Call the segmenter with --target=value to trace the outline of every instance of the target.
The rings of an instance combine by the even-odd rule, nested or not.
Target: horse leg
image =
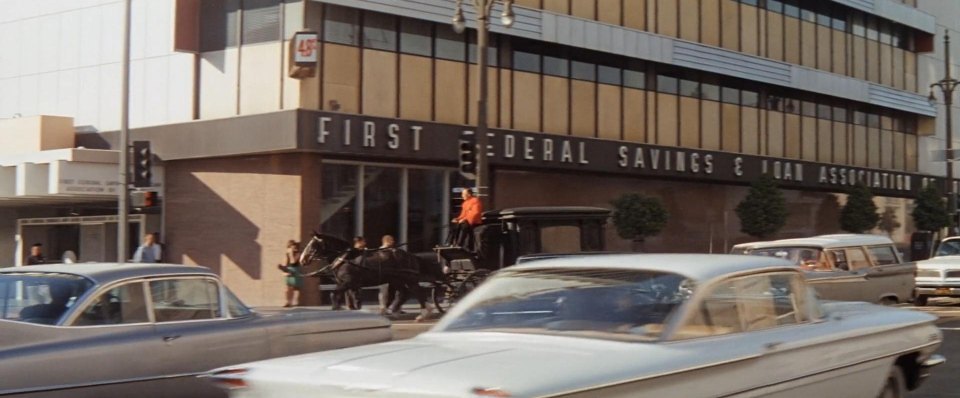
[[[429,317],[433,309],[431,305],[427,302],[426,297],[425,290],[419,285],[419,281],[415,278],[411,278],[406,280],[406,288],[413,293],[421,308],[420,314],[415,319],[416,322],[423,322]]]
[[[409,291],[404,283],[391,282],[388,287],[388,306],[393,313],[398,314],[402,312],[402,308],[403,306],[409,298]]]

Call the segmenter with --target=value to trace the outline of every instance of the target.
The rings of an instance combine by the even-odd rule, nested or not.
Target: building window
[[[563,77],[569,77],[569,62],[566,58],[544,55],[543,58],[543,73],[549,75]]]
[[[738,89],[727,87],[723,87],[721,92],[721,96],[722,102],[732,104],[740,104],[740,92]]]
[[[746,106],[755,107],[759,107],[760,103],[759,98],[759,94],[753,91],[743,90],[741,94],[742,105]]]
[[[809,117],[816,117],[816,103],[808,101],[803,101],[801,108],[801,115]]]
[[[596,80],[596,64],[579,61],[571,61],[571,74],[572,78],[581,80],[594,81]]]
[[[400,215],[401,207],[401,174],[403,170],[399,168],[364,166],[363,224],[363,234],[371,243],[380,241],[384,235],[391,235],[399,240],[400,232],[399,227],[401,219]]]
[[[680,82],[679,89],[680,95],[690,97],[699,98],[700,96],[699,82],[685,79],[681,79]]]
[[[842,107],[836,106],[838,107],[833,107],[833,120],[839,122],[847,122],[847,110],[843,107]]]
[[[463,62],[466,58],[466,48],[464,36],[456,33],[451,29],[441,29],[436,30],[435,46],[437,58]]]
[[[411,252],[428,252],[443,239],[442,230],[447,225],[444,215],[444,181],[447,173],[443,170],[409,168],[408,173],[408,182],[409,206],[408,211],[406,249]]]
[[[328,42],[349,45],[358,46],[360,42],[359,12],[355,9],[331,5],[327,5],[324,14],[324,40]]]
[[[798,0],[784,0],[784,14],[790,17],[796,18],[800,18],[800,10]]]
[[[854,111],[853,114],[853,123],[856,125],[866,125],[867,119],[867,117],[866,113],[859,111]]]
[[[320,232],[339,234],[346,237],[357,235],[353,226],[357,213],[357,189],[359,182],[359,166],[324,163],[321,169],[321,211]]]
[[[432,32],[433,24],[428,22],[407,18],[403,18],[401,22],[400,43],[400,48],[403,53],[425,56],[432,56]]]
[[[645,89],[645,73],[641,71],[626,69],[623,72],[623,85],[627,87],[639,89]]]
[[[609,66],[603,65],[598,65],[597,73],[598,75],[598,82],[605,84],[616,85],[621,85],[622,81],[621,76],[621,69],[616,67]]]
[[[700,88],[701,92],[701,97],[706,100],[716,101],[720,101],[720,88],[718,85],[706,83],[702,83]]]
[[[280,11],[279,0],[243,0],[243,6],[242,31],[241,36],[243,44],[251,44],[264,42],[277,41],[280,39]]]
[[[817,107],[817,117],[822,119],[826,119],[828,120],[832,119],[831,110],[831,106],[824,104],[818,104]]]
[[[774,12],[779,13],[783,13],[783,2],[778,0],[767,0],[766,3],[766,8],[771,11]]]
[[[677,78],[664,75],[657,75],[657,91],[662,93],[677,94],[678,92],[678,80]]]
[[[363,47],[391,51],[396,51],[398,42],[396,28],[396,17],[389,15],[378,13],[371,13],[369,12],[364,15],[363,38]]]
[[[518,50],[514,50],[513,55],[513,66],[515,70],[537,73],[540,73],[540,55],[535,53],[522,51]]]
[[[862,37],[866,37],[866,28],[864,20],[864,15],[859,13],[855,13],[851,15],[852,33],[857,36]]]
[[[871,128],[879,128],[880,126],[880,117],[878,114],[872,113],[868,113],[867,116],[867,126]]]

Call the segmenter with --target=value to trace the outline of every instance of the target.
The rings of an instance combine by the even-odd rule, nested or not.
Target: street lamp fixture
[[[458,4],[455,13],[452,19],[452,24],[454,31],[458,34],[463,33],[466,27],[465,19],[462,8],[458,2]]]
[[[500,17],[502,25],[508,28],[514,24],[516,19],[512,6],[513,0],[472,0],[477,16],[477,59],[478,63],[477,74],[478,89],[477,112],[477,123],[475,135],[476,160],[475,183],[475,190],[484,209],[490,209],[491,192],[490,187],[490,169],[488,161],[488,149],[489,145],[487,113],[488,81],[487,67],[488,63],[488,48],[490,16],[495,3],[500,2],[503,6]],[[466,23],[463,11],[463,0],[457,0],[456,7],[452,20],[452,26],[455,32],[462,33],[466,27]]]
[[[956,194],[954,189],[953,164],[954,159],[953,155],[952,112],[953,94],[960,82],[951,76],[950,54],[950,42],[949,31],[946,31],[944,38],[944,55],[945,77],[941,80],[930,85],[930,92],[928,99],[932,105],[935,105],[937,99],[934,88],[939,88],[943,96],[945,105],[945,111],[946,135],[945,140],[946,188],[948,204],[948,212],[950,215],[950,221],[948,227],[948,234],[953,234],[956,222],[955,218],[956,208]]]

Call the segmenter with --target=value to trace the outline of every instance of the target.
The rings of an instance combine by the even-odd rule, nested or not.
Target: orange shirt
[[[461,212],[457,219],[458,222],[464,220],[473,227],[481,223],[483,209],[479,198],[475,197],[471,197],[463,202]]]

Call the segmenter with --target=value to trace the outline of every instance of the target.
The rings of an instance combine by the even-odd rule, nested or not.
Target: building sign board
[[[743,154],[560,135],[497,129],[490,129],[488,154],[491,165],[496,168],[521,169],[543,169],[613,174],[722,183],[748,184],[763,174],[771,175],[785,188],[842,192],[859,183],[869,186],[875,194],[883,196],[912,197],[928,183],[944,184],[942,178],[920,174]],[[373,158],[436,164],[456,164],[459,139],[462,133],[472,131],[473,127],[313,111],[301,111],[299,125],[299,148],[342,157]]]

